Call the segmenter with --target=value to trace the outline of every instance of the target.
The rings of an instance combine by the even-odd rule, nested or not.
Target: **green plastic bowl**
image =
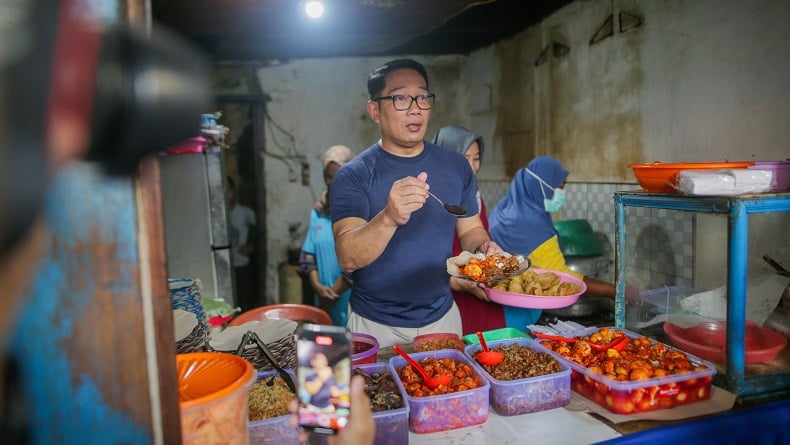
[[[515,328],[506,327],[508,328],[503,328],[492,330],[482,332],[487,343],[493,341],[517,338],[531,338],[530,336]],[[463,337],[464,342],[468,344],[479,344],[479,340],[475,332],[471,334],[468,334]]]
[[[560,245],[565,256],[587,256],[602,255],[604,251],[598,238],[595,234],[592,227],[587,220],[581,219],[555,221],[553,224],[558,233]]]

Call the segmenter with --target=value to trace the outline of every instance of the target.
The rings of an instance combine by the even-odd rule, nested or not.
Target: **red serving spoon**
[[[490,351],[489,350],[482,333],[483,332],[477,331],[477,336],[479,340],[482,347],[482,351],[478,353],[475,357],[480,364],[491,366],[495,366],[499,364],[504,358],[504,354],[500,352]]]
[[[614,349],[621,352],[628,345],[628,338],[624,336],[616,339],[606,345],[601,345],[588,341],[587,342],[593,349],[602,350]],[[571,338],[540,333],[533,334],[538,338],[573,343],[580,340],[576,338]]]
[[[423,378],[423,384],[429,388],[434,389],[439,386],[449,384],[453,376],[449,374],[434,377],[430,376],[420,364],[406,353],[399,347],[396,345],[392,345],[393,349],[418,371]]]

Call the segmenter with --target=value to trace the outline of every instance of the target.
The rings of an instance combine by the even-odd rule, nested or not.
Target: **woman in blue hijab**
[[[584,280],[588,288],[585,295],[614,297],[615,289],[613,284],[582,275],[568,268],[560,248],[558,234],[552,223],[551,213],[558,211],[563,205],[565,198],[564,188],[569,172],[555,159],[545,155],[531,160],[526,167],[518,171],[512,181],[508,192],[495,207],[489,218],[491,237],[507,252],[527,255],[533,267],[564,272]],[[528,309],[505,306],[505,320],[507,326],[522,330],[537,321],[542,311],[538,309]]]

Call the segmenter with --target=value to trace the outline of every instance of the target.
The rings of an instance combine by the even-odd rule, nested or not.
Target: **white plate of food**
[[[532,268],[519,274],[511,279],[498,282],[492,286],[485,286],[484,290],[491,300],[500,304],[517,307],[540,309],[555,309],[569,306],[575,303],[578,299],[587,289],[584,281],[572,275],[560,271]]]
[[[522,255],[514,255],[509,253],[493,254],[488,255],[481,253],[473,253],[465,251],[456,256],[447,259],[447,272],[452,276],[468,280],[484,283],[490,283],[508,279],[513,277],[529,269],[530,263],[529,259]]]

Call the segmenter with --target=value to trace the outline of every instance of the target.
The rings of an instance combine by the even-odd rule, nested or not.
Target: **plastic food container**
[[[483,370],[472,362],[461,351],[453,349],[444,349],[435,351],[419,352],[409,355],[419,362],[429,357],[440,358],[449,358],[461,361],[471,366],[474,373],[481,381],[481,386],[474,389],[441,395],[422,397],[411,397],[406,391],[399,377],[398,371],[408,364],[403,357],[397,356],[391,358],[388,364],[390,371],[404,394],[409,407],[409,424],[414,433],[427,433],[455,429],[484,423],[488,419],[489,411],[489,399],[490,385]]]
[[[571,400],[571,370],[567,363],[558,360],[563,371],[540,376],[507,381],[496,379],[483,368],[483,372],[490,383],[490,405],[500,414],[504,416],[518,415],[566,406]],[[532,349],[539,352],[550,353],[547,349],[535,341],[528,338],[515,338],[491,342],[487,341],[489,349],[499,346],[506,346],[516,344]],[[482,347],[478,344],[473,344],[465,347],[465,354],[470,360],[474,360],[474,354],[481,351]]]
[[[252,421],[248,423],[249,441],[249,445],[296,445],[300,444],[298,437],[298,430],[288,424],[291,413],[285,415],[267,419]],[[267,379],[278,374],[276,370],[258,372],[258,380]],[[291,375],[292,379],[296,382],[296,377],[294,371],[286,368],[286,372]]]
[[[628,164],[628,167],[632,169],[639,185],[647,192],[677,194],[678,192],[675,188],[677,173],[683,170],[716,170],[746,168],[754,165],[754,162],[728,162],[706,163],[668,163],[655,162],[644,164]]]
[[[201,136],[197,136],[186,140],[166,149],[165,154],[175,154],[198,153],[203,153],[211,142],[209,140]]]
[[[685,329],[671,323],[664,323],[664,329],[673,345],[680,349],[694,354],[711,361],[722,363],[726,362],[726,321],[703,323],[696,326]],[[773,360],[787,344],[787,338],[781,333],[769,328],[762,327],[752,322],[747,321],[745,327],[745,364],[753,364]]]
[[[183,444],[226,443],[248,443],[248,392],[256,377],[252,364],[242,358],[232,354],[217,352],[196,352],[176,355],[181,421]]]
[[[433,333],[420,335],[413,338],[413,342],[416,352],[422,352],[443,349],[456,349],[460,351],[463,351],[466,344],[460,337],[459,335],[452,333]]]
[[[693,288],[681,286],[666,286],[662,288],[656,288],[648,290],[644,290],[639,293],[639,297],[641,301],[655,307],[659,311],[665,313],[668,311],[681,310],[681,301],[686,298],[699,292]]]
[[[373,363],[377,362],[377,354],[380,346],[376,338],[370,335],[362,333],[352,333],[352,366]]]
[[[752,169],[769,170],[773,172],[773,179],[770,188],[766,191],[771,192],[783,192],[790,191],[790,160],[786,160],[782,161],[755,161],[754,166],[748,167]]]
[[[549,351],[560,360],[569,365],[572,371],[571,378],[572,389],[613,413],[625,415],[673,407],[709,399],[712,383],[716,370],[713,364],[693,355],[683,352],[691,363],[701,366],[705,369],[686,373],[633,381],[616,381],[593,372],[581,365],[568,359],[557,353]],[[625,329],[610,328],[624,332],[629,338],[637,338],[641,336]],[[667,349],[678,350],[668,345],[664,345]],[[661,343],[651,340],[652,344]]]
[[[491,342],[499,340],[518,338],[529,338],[529,336],[516,328],[506,327],[482,332],[486,342]],[[466,344],[479,344],[479,340],[477,337],[476,333],[464,335],[463,339]]]
[[[408,443],[409,423],[409,407],[405,392],[402,386],[399,389],[404,402],[404,406],[393,410],[374,412],[373,416],[376,428],[374,443],[378,445],[399,445]],[[356,366],[354,367],[370,374],[375,373],[388,373],[392,375],[387,363],[375,363]],[[396,375],[392,377],[397,381],[398,377]]]

